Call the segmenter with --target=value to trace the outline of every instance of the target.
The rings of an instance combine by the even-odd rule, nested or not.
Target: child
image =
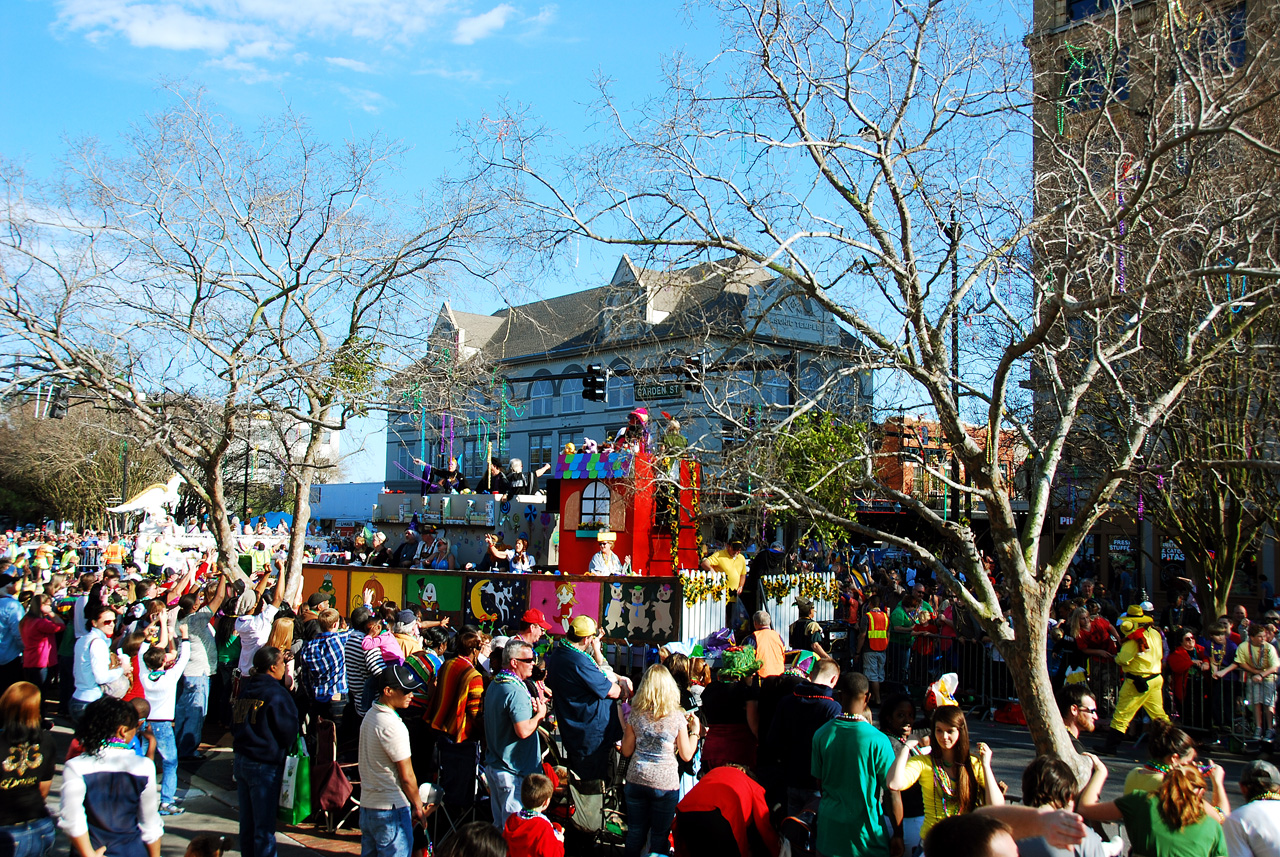
[[[534,773],[525,778],[521,790],[521,802],[524,808],[521,812],[509,816],[503,831],[510,857],[564,857],[565,851],[563,827],[551,821],[543,814],[550,804],[554,789],[552,781],[546,775]]]
[[[152,729],[146,722],[151,710],[150,704],[143,698],[139,697],[129,701],[137,713],[138,721],[138,730],[131,745],[137,755],[155,761],[156,740]],[[83,753],[83,749],[78,739],[73,737],[66,757],[67,761]]]
[[[151,728],[154,733],[158,752],[161,758],[160,804],[159,815],[167,816],[180,814],[183,810],[176,802],[178,755],[173,724],[179,684],[190,655],[188,628],[184,626],[178,629],[181,637],[177,659],[169,668],[165,669],[166,651],[160,647],[146,648],[142,655],[144,670],[141,681],[147,701],[151,704]]]
[[[1276,691],[1276,674],[1280,669],[1280,659],[1275,648],[1267,642],[1265,625],[1253,624],[1248,627],[1248,639],[1238,647],[1234,664],[1218,672],[1219,678],[1238,667],[1246,674],[1245,697],[1247,703],[1253,705],[1255,712],[1255,741],[1264,739],[1270,741],[1275,736],[1271,726],[1271,709],[1274,703]]]
[[[215,834],[201,834],[190,840],[185,853],[185,857],[222,857],[226,846],[226,837]]]

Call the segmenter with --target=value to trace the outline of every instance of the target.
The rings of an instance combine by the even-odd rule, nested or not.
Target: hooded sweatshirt
[[[806,681],[796,686],[791,695],[783,698],[779,703],[772,720],[769,738],[771,746],[781,760],[785,783],[790,787],[805,789],[817,789],[817,782],[811,773],[811,760],[813,737],[818,730],[841,713],[840,705],[832,698],[832,688]]]
[[[264,764],[279,764],[283,761],[295,744],[299,731],[299,719],[296,705],[282,683],[268,675],[254,675],[243,683],[240,696],[233,701],[232,731],[234,752],[252,761]]]

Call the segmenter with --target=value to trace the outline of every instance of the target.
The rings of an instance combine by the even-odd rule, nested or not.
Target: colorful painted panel
[[[434,574],[411,574],[406,577],[405,606],[416,602],[431,614],[453,613],[463,610],[463,579],[459,576],[451,576]]]
[[[571,618],[582,615],[588,616],[598,624],[600,620],[601,586],[600,582],[576,582],[565,579],[536,579],[530,582],[529,607],[542,611],[552,625],[551,634],[560,635],[566,634]]]
[[[329,596],[330,605],[342,613],[346,612],[349,569],[341,566],[305,565],[303,571],[303,580],[302,601],[304,602],[312,595],[318,592],[322,592]]]
[[[607,637],[635,642],[663,642],[678,639],[679,604],[672,581],[655,580],[651,582],[612,581],[605,585],[602,599],[603,625]]]
[[[389,599],[398,603],[402,594],[403,582],[403,574],[385,569],[355,568],[351,570],[348,614],[363,604],[363,594],[366,589],[371,591],[369,604],[376,606]]]
[[[608,453],[576,453],[572,455],[561,454],[556,463],[554,477],[561,479],[623,479],[629,475],[633,456],[627,452],[610,452]]]
[[[521,578],[499,578],[482,575],[475,575],[466,577],[466,610],[469,622],[480,623],[491,623],[496,627],[513,626],[527,608],[529,596],[529,581]]]

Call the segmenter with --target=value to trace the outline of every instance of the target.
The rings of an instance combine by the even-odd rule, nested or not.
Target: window
[[[478,441],[474,439],[466,439],[463,444],[463,454],[461,466],[464,475],[474,479],[482,473],[481,460],[481,452]]]
[[[559,434],[559,444],[556,450],[557,457],[559,452],[563,450],[566,444],[572,442],[575,444],[575,448],[579,445],[582,439],[582,432],[578,429],[571,429],[567,430],[561,430]]]
[[[583,381],[579,378],[561,380],[560,387],[561,412],[565,414],[582,413],[585,408],[584,400],[582,395],[583,387]],[[565,369],[565,373],[580,372],[584,371],[580,366],[572,365]]]
[[[597,480],[589,483],[582,492],[579,527],[589,529],[591,524],[601,527],[608,527],[610,520],[610,506],[611,498],[608,486],[602,481]]]
[[[529,438],[529,451],[525,469],[529,472],[534,472],[544,464],[552,463],[556,458],[556,450],[554,446],[554,435],[548,431],[547,433],[530,433]]]
[[[1100,108],[1109,100],[1124,101],[1128,100],[1127,51],[1114,49],[1105,53],[1097,50],[1067,44],[1064,71],[1060,88],[1059,119],[1061,123],[1064,113],[1073,113]]]
[[[785,372],[778,370],[769,370],[760,373],[760,397],[762,405],[771,406],[786,406],[790,404],[790,380]]]
[[[630,376],[624,377],[611,374],[608,381],[606,406],[611,409],[618,408],[630,409],[634,407],[634,391],[633,380]]]
[[[551,416],[554,411],[554,383],[549,380],[544,379],[531,382],[529,392],[528,417],[540,417]]]

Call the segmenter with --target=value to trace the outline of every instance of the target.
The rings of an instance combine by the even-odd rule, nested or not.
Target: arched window
[[[588,483],[582,493],[579,527],[590,529],[592,524],[607,528],[610,522],[610,509],[611,495],[608,487],[602,480],[596,480]]]
[[[582,413],[585,408],[583,396],[583,384],[582,379],[574,378],[562,380],[560,386],[561,413],[566,414]],[[566,373],[581,372],[584,370],[580,366],[572,365],[565,369]]]
[[[554,411],[554,397],[555,393],[553,381],[546,379],[531,381],[529,392],[528,417],[540,417],[551,416]]]

